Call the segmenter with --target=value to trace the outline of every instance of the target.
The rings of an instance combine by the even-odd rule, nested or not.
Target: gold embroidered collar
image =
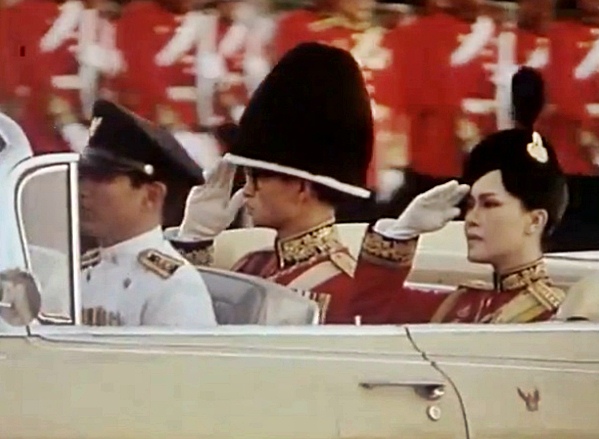
[[[313,258],[336,251],[342,248],[334,220],[330,220],[305,232],[281,240],[277,239],[275,242],[275,250],[278,262],[280,268],[286,268],[302,262],[305,262]]]
[[[494,281],[495,289],[499,291],[506,291],[519,290],[541,280],[550,280],[547,272],[545,263],[543,259],[540,259],[534,262],[517,268],[503,275],[499,275],[495,274]]]

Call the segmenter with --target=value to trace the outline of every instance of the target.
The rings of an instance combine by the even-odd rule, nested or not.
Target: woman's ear
[[[527,234],[542,234],[547,224],[548,220],[548,212],[543,209],[536,209],[529,212],[530,217],[530,221],[527,230]]]

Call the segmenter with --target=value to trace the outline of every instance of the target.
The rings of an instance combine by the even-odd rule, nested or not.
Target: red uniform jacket
[[[547,320],[554,314],[565,297],[565,293],[553,287],[547,274],[543,261],[538,261],[496,279],[494,287],[482,285],[478,282],[464,285],[452,292],[428,291],[410,288],[403,286],[410,271],[418,240],[398,241],[367,233],[362,248],[362,252],[355,275],[355,283],[358,288],[354,292],[351,307],[353,314],[360,315],[364,324],[392,324],[442,322],[485,323],[517,323]],[[394,259],[393,267],[388,263],[389,259]],[[360,269],[369,266],[368,270]]]
[[[197,46],[196,34],[197,26],[186,20],[193,15],[172,13],[153,1],[134,1],[125,7],[117,24],[116,46],[121,52],[126,66],[114,83],[121,103],[142,116],[165,126],[191,129],[198,124],[196,82],[194,65]],[[174,40],[179,34],[185,34],[186,39]],[[187,30],[182,33],[183,23],[189,23]]]
[[[24,0],[9,9],[9,23],[8,30],[13,41],[12,48],[18,47],[18,55],[12,60],[15,71],[10,93],[18,99],[22,110],[18,120],[29,138],[35,153],[68,151],[69,147],[60,137],[54,126],[54,121],[50,116],[51,102],[59,89],[53,81],[54,77],[71,71],[76,63],[70,51],[77,42],[77,20],[69,20],[70,26],[64,26],[57,32],[57,23],[64,9],[57,2],[50,0]],[[52,34],[56,37],[42,50],[42,41]]]
[[[384,248],[379,248],[379,259],[368,257],[373,251],[373,243],[382,241],[382,237],[369,229],[364,242],[371,247],[363,248],[358,264],[339,240],[336,228],[333,222],[329,222],[292,238],[276,241],[273,247],[248,254],[235,264],[234,271],[261,277],[289,287],[317,302],[321,311],[322,321],[326,323],[349,324],[354,323],[354,314],[350,306],[353,294],[370,295],[367,288],[393,285],[395,274],[394,254],[386,252]],[[206,243],[199,242],[194,244],[178,242],[176,240],[171,243],[191,262],[197,265],[206,265],[210,263]],[[373,297],[379,293],[375,290],[371,292]],[[360,279],[354,278],[356,273],[360,273]]]
[[[565,173],[571,175],[596,175],[596,168],[591,162],[592,151],[582,145],[581,136],[583,131],[587,131],[599,138],[599,108],[595,116],[589,112],[589,104],[599,104],[599,62],[598,49],[592,50],[598,44],[599,29],[574,21],[565,21],[556,24],[551,34],[551,58],[548,74],[548,88],[550,99],[554,106],[550,135],[562,167]]]
[[[422,17],[412,26],[410,40],[419,42],[410,46],[408,56],[410,69],[407,80],[410,85],[408,104],[411,122],[410,151],[410,163],[413,170],[421,174],[437,177],[457,177],[461,176],[464,153],[472,146],[459,137],[469,132],[476,137],[490,133],[495,129],[495,113],[494,108],[495,88],[491,81],[491,71],[496,61],[496,46],[492,37],[496,32],[493,27],[492,33],[476,33],[472,24],[445,13],[436,13]],[[459,128],[465,120],[474,131]],[[464,109],[465,99],[474,104]],[[472,40],[484,43],[477,45],[467,44]]]
[[[18,85],[18,69],[19,67],[18,60],[20,56],[20,49],[16,41],[11,35],[11,12],[12,8],[8,7],[0,7],[0,108],[14,99],[14,94]]]
[[[216,21],[215,35],[208,35],[206,39],[214,39],[208,42],[215,46],[206,49],[221,56],[224,63],[224,73],[218,79],[212,97],[214,101],[214,115],[222,121],[230,122],[235,120],[235,108],[240,107],[245,107],[249,98],[245,80],[244,63],[249,36],[250,28],[242,23],[233,23],[220,17]]]
[[[405,95],[406,82],[403,78],[405,57],[403,51],[406,44],[405,29],[401,27],[390,29],[374,25],[355,25],[338,15],[326,15],[304,10],[289,13],[280,20],[274,38],[275,57],[279,58],[287,51],[302,42],[314,41],[344,49],[350,52],[358,62],[362,70],[365,81],[371,97],[375,126],[375,148],[369,174],[368,183],[370,187],[374,187],[377,169],[389,167],[399,167],[405,162],[407,134]]]

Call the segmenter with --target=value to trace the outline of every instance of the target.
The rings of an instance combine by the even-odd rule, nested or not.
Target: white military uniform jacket
[[[175,250],[163,237],[161,228],[157,227],[153,230],[111,247],[94,250],[83,256],[81,276],[83,315],[82,319],[84,324],[98,326],[136,326],[141,325],[191,327],[216,326],[216,320],[211,298],[200,273]]]

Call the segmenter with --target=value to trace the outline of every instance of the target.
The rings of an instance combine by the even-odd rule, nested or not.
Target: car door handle
[[[367,390],[374,390],[380,388],[398,388],[411,387],[421,397],[429,401],[434,401],[439,399],[445,395],[445,383],[438,381],[367,381],[365,382],[360,382],[359,386]]]

